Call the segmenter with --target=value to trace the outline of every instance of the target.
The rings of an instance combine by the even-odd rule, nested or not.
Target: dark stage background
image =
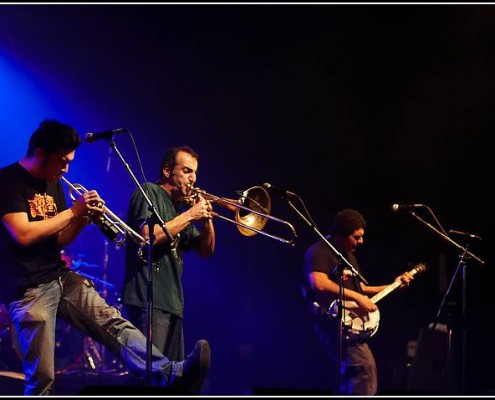
[[[492,237],[491,161],[494,122],[495,7],[488,5],[0,5],[0,159],[4,165],[23,157],[29,136],[43,118],[55,118],[75,126],[81,134],[124,127],[132,133],[115,135],[115,144],[141,182],[141,164],[147,180],[155,180],[163,150],[170,145],[189,144],[200,153],[199,187],[217,195],[236,198],[236,191],[267,182],[298,192],[322,232],[333,212],[344,206],[361,210],[369,224],[360,254],[362,266],[371,284],[386,283],[415,263],[424,261],[430,267],[409,289],[392,294],[380,303],[380,328],[371,341],[380,371],[380,391],[404,389],[408,370],[407,344],[418,339],[419,331],[434,320],[448,284],[453,282],[453,302],[459,305],[463,271],[455,273],[458,262],[457,248],[406,212],[392,213],[391,204],[423,203],[430,207],[444,228],[470,232],[483,238],[482,242],[470,242],[471,250],[486,263],[469,262],[464,269],[468,308],[467,353],[467,394],[477,395],[490,390],[493,354],[491,326],[493,268],[488,250]],[[327,390],[328,362],[312,331],[309,314],[299,292],[303,251],[319,237],[282,199],[272,194],[272,215],[292,222],[299,236],[294,248],[262,235],[242,236],[233,224],[217,219],[217,254],[207,261],[188,253],[184,275],[186,302],[185,334],[188,351],[201,336],[212,343],[212,365],[204,394],[219,395],[249,394],[256,390]],[[105,140],[82,145],[67,176],[70,181],[98,190],[112,210],[123,218],[134,184],[120,159]],[[89,227],[67,251],[84,272],[115,285],[109,299],[117,305],[123,270],[123,251],[110,244],[105,252],[105,238],[97,228]],[[425,207],[416,213],[435,226]],[[270,221],[264,230],[277,233],[279,227]]]

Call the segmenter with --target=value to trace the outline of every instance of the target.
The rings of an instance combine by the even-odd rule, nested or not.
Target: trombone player
[[[151,330],[152,343],[171,360],[182,360],[185,354],[183,327],[184,298],[182,281],[183,261],[183,253],[190,250],[196,251],[200,256],[209,257],[215,253],[215,231],[213,223],[211,202],[200,194],[191,195],[191,189],[197,180],[198,164],[198,155],[190,146],[176,146],[165,151],[159,170],[159,177],[156,183],[146,182],[141,186],[164,223],[165,229],[157,224],[153,225],[152,274],[153,308]],[[140,257],[137,244],[130,243],[126,247],[126,265],[122,296],[122,303],[129,318],[145,335],[148,330],[147,308],[148,264],[145,257]],[[140,190],[136,189],[132,195],[127,209],[127,224],[148,240],[150,236],[147,220],[151,213],[147,202]],[[208,359],[201,360],[209,366],[209,343],[205,340],[201,340],[202,346],[207,347]],[[195,387],[196,392],[190,394],[198,394],[202,387]],[[187,203],[189,207],[182,207]]]

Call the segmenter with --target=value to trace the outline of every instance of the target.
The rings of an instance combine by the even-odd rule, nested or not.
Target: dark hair
[[[70,126],[51,119],[45,119],[40,124],[38,128],[31,135],[26,156],[30,157],[34,155],[36,149],[39,148],[43,149],[46,155],[50,155],[62,150],[70,152],[79,147],[82,142],[76,130]]]
[[[176,159],[177,155],[180,151],[185,152],[189,154],[198,161],[199,157],[198,155],[190,146],[185,145],[181,146],[177,146],[167,149],[162,158],[162,161],[160,165],[159,175],[158,173],[159,179],[160,182],[163,177],[163,170],[165,167],[169,167],[169,169],[173,169],[176,163]]]
[[[349,236],[355,231],[361,228],[365,229],[366,225],[365,218],[356,210],[347,208],[339,211],[333,216],[329,229],[329,233],[333,236],[339,235],[342,236]]]

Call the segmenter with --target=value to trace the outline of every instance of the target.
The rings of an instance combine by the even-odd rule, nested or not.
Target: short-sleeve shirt
[[[308,277],[311,272],[321,272],[327,274],[331,280],[338,284],[340,283],[340,269],[343,268],[343,287],[353,290],[360,293],[362,292],[359,282],[359,277],[355,276],[348,266],[344,262],[339,260],[339,258],[323,240],[321,240],[312,244],[307,250],[304,255],[303,267],[304,277],[304,283],[306,291],[309,296],[308,300],[311,302],[315,301],[326,309],[328,308],[331,303],[335,298],[332,294],[323,292],[312,292],[309,288]],[[356,258],[353,252],[347,252],[335,247],[358,272],[362,275],[360,267]]]
[[[183,253],[189,250],[193,241],[200,236],[200,232],[192,223],[185,228],[174,238],[176,252],[172,251],[169,242],[162,245],[155,245],[153,253],[152,283],[153,281],[153,307],[183,317],[184,303],[183,288],[181,279],[183,270]],[[147,307],[148,269],[147,257],[138,257],[138,247],[134,243],[128,242],[126,249],[126,271],[122,294],[122,303],[143,308]],[[149,182],[143,185],[146,194],[165,223],[179,215],[180,210],[172,201],[171,197],[160,185]],[[151,213],[149,206],[140,190],[136,189],[132,196],[128,207],[127,224],[138,232],[142,224],[146,222]]]
[[[0,223],[0,303],[8,303],[21,297],[28,288],[57,279],[66,268],[66,264],[61,257],[56,234],[44,239],[29,247],[23,247],[14,240],[4,225]],[[34,177],[17,162],[0,169],[0,218],[9,213],[26,212],[29,221],[39,221],[51,218],[67,208],[65,195],[60,181],[50,182]]]

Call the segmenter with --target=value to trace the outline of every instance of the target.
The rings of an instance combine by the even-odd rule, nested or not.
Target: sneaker
[[[187,394],[192,395],[200,393],[202,386],[210,367],[210,347],[208,341],[202,339],[197,341],[193,350],[184,361],[181,375],[176,375],[170,383],[169,387],[179,394]]]

